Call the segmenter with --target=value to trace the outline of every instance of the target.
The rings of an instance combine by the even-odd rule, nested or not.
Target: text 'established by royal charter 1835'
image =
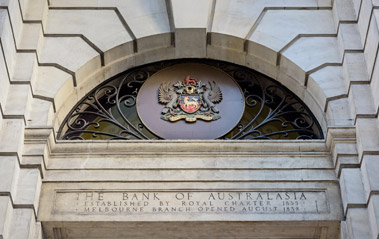
[[[324,191],[144,191],[140,192],[134,191],[57,191],[54,205],[54,212],[58,214],[65,214],[69,213],[80,214],[106,215],[135,214],[154,214],[177,213],[183,214],[192,213],[213,213],[280,214],[298,214],[309,213],[320,214],[329,212],[329,208],[326,196]]]

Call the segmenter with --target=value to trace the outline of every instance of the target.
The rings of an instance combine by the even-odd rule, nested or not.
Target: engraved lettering
[[[175,195],[176,199],[181,200],[185,199],[184,198],[184,194],[182,193],[178,193]]]
[[[210,199],[215,200],[216,200],[216,199],[213,194],[214,193],[210,193],[208,200],[212,200]]]
[[[270,198],[270,193],[267,193],[267,198],[268,200],[272,200],[272,198]]]
[[[228,194],[228,200],[233,200],[234,196],[233,198],[233,194],[229,193]]]
[[[123,193],[123,200],[128,200],[128,193]]]
[[[301,193],[300,200],[306,200],[306,198],[304,194],[305,193]]]
[[[100,192],[98,194],[98,200],[103,200],[103,194],[104,193]]]
[[[261,199],[259,200],[263,200],[263,198],[259,192],[258,195],[256,199],[256,200]]]
[[[55,213],[71,213],[75,215],[116,215],[149,214],[175,213],[173,214],[204,213],[223,213],[230,214],[235,213],[258,214],[297,214],[308,213],[321,214],[329,213],[329,207],[325,191],[220,191],[214,192],[198,191],[161,191],[157,192],[145,191],[141,192],[129,191],[112,191],[102,190],[101,192],[75,191],[66,191],[62,192],[58,191],[55,201]]]
[[[278,200],[278,199],[282,200],[282,198],[279,192],[276,197],[276,200]]]
[[[93,197],[93,193],[86,193],[86,199],[92,199]]]
[[[158,193],[154,193],[154,200],[161,200],[157,197]]]
[[[145,200],[149,200],[150,196],[150,194],[148,193],[142,193],[142,200],[147,199]]]
[[[218,199],[220,200],[224,200],[225,196],[225,194],[223,193],[217,193],[218,195]]]
[[[285,194],[286,197],[284,198],[287,200],[291,199],[290,198],[289,193],[287,191]]]

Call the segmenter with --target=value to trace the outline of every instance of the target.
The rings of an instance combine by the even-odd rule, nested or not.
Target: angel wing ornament
[[[210,88],[207,88],[205,92],[203,94],[203,99],[205,106],[205,107],[209,107],[209,110],[211,110],[216,113],[219,113],[219,111],[216,107],[215,104],[221,102],[222,98],[222,93],[219,87],[214,80],[210,82],[208,82],[210,86]]]
[[[166,104],[165,108],[162,111],[163,114],[165,114],[169,112],[172,113],[177,106],[177,99],[178,97],[176,93],[172,87],[170,87],[171,82],[163,82],[159,88],[158,95],[158,99],[159,103],[164,104]]]

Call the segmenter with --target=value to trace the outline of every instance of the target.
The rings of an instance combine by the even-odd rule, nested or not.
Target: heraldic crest
[[[179,81],[173,85],[171,82],[163,82],[160,86],[158,92],[158,102],[165,105],[161,113],[161,119],[169,121],[177,121],[184,118],[187,122],[194,122],[198,119],[209,121],[220,119],[219,111],[215,105],[222,101],[222,93],[215,81],[208,82],[209,86],[196,79],[187,76],[183,81]]]

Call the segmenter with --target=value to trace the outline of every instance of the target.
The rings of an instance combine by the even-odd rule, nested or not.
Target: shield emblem
[[[188,113],[193,113],[197,111],[200,107],[200,96],[198,95],[181,95],[180,98],[180,106],[182,110]]]

